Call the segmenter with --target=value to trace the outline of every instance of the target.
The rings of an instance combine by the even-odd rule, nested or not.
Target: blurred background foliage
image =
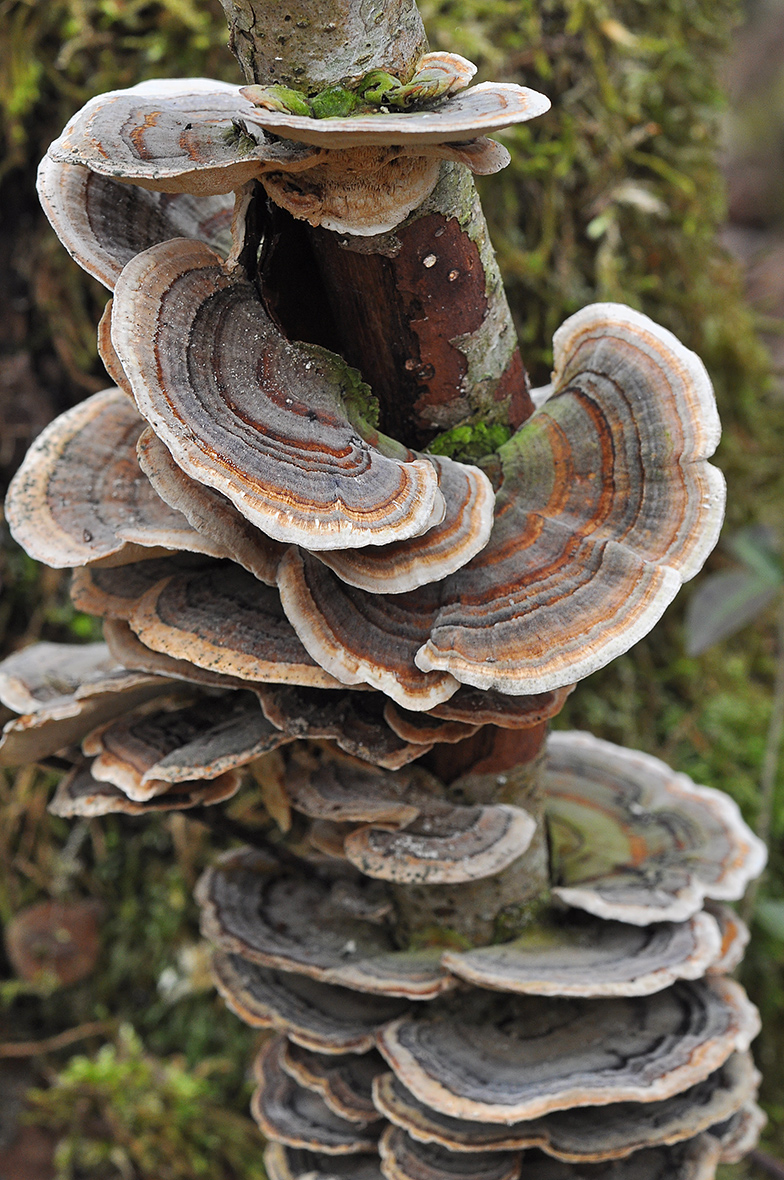
[[[627,301],[669,327],[704,358],[717,390],[725,431],[718,459],[730,484],[727,533],[763,528],[774,553],[784,542],[784,385],[784,5],[781,0],[510,0],[424,0],[422,7],[433,44],[462,52],[479,64],[481,76],[533,84],[554,100],[548,116],[504,134],[514,162],[502,175],[482,181],[483,197],[534,385],[547,381],[551,333],[570,312],[597,298]],[[254,1036],[226,1011],[209,986],[190,892],[197,874],[222,843],[185,816],[66,823],[45,812],[53,776],[28,767],[0,777],[0,919],[7,931],[34,902],[95,900],[99,938],[88,974],[66,986],[53,970],[25,973],[0,959],[0,1175],[20,1180],[261,1177],[259,1142],[246,1114]],[[95,327],[107,295],[70,261],[39,212],[33,189],[36,163],[72,112],[93,94],[156,76],[202,75],[237,80],[218,0],[0,0],[0,476],[6,483],[31,439],[53,415],[107,383],[95,349]],[[702,580],[696,579],[644,643],[578,687],[559,722],[655,753],[702,782],[725,789],[771,837],[771,867],[754,900],[754,940],[741,975],[763,1013],[764,1031],[756,1045],[770,1120],[763,1150],[784,1160],[784,806],[773,703],[784,665],[781,594],[771,593],[747,626],[696,655],[687,655],[683,613]],[[33,639],[97,639],[94,621],[71,610],[62,573],[37,569],[2,533],[0,643],[3,654]],[[234,818],[259,823],[260,804],[251,789],[230,804]],[[707,576],[736,568],[731,545],[713,555]],[[768,1175],[763,1158],[724,1171],[736,1178]],[[40,1091],[20,1122],[16,1116],[32,1083]],[[759,785],[772,760],[767,795]]]

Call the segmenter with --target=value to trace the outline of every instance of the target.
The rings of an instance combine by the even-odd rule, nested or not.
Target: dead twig
[[[758,1149],[754,1149],[748,1156],[748,1160],[774,1180],[784,1180],[784,1163]]]
[[[14,1042],[0,1043],[0,1058],[27,1058],[56,1051],[91,1036],[114,1031],[117,1025],[117,1020],[104,1020],[87,1023],[64,1031],[51,1037],[36,1041]]]

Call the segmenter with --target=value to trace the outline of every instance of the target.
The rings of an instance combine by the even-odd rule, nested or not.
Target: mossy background
[[[782,538],[784,398],[768,354],[755,332],[759,317],[744,301],[742,275],[716,238],[727,211],[716,154],[726,103],[718,75],[743,15],[738,0],[428,0],[421,6],[434,44],[464,53],[479,63],[480,76],[519,81],[546,91],[554,103],[550,115],[503,135],[514,161],[507,171],[482,183],[483,196],[534,385],[547,381],[551,334],[565,316],[593,299],[623,300],[652,315],[703,356],[715,383],[726,434],[718,458],[729,482],[728,530],[762,522]],[[29,768],[0,778],[0,922],[41,897],[93,896],[104,902],[103,951],[91,979],[66,989],[22,986],[0,963],[1,1041],[45,1038],[99,1020],[101,1030],[71,1047],[32,1057],[31,1080],[57,1084],[42,1120],[57,1126],[59,1176],[156,1178],[262,1176],[258,1142],[247,1116],[247,1067],[256,1037],[227,1012],[200,976],[192,882],[220,842],[185,817],[64,823],[44,811],[52,777]],[[0,176],[0,469],[7,480],[33,434],[55,413],[107,384],[95,351],[95,327],[107,294],[72,264],[39,213],[33,190],[35,165],[70,114],[92,94],[155,76],[207,75],[237,80],[218,0],[0,0],[0,103],[2,107]],[[776,658],[774,614],[697,659],[684,655],[683,616],[689,586],[648,639],[577,689],[559,722],[658,754],[699,781],[728,790],[754,824]],[[764,1149],[784,1160],[784,923],[772,922],[770,902],[784,901],[784,798],[780,791],[774,815],[771,866],[759,897],[764,905],[741,976],[763,1011],[764,1031],[756,1045],[770,1118]],[[71,611],[63,575],[38,569],[4,536],[0,636],[4,652],[32,639],[97,638],[94,622]],[[138,1078],[158,1078],[170,1118],[130,1098]],[[251,790],[233,803],[235,817],[257,823],[259,806]],[[781,199],[754,213],[756,226],[776,233]],[[765,307],[764,327],[774,335],[784,324],[776,302]],[[727,1177],[764,1176],[753,1164],[724,1170]],[[756,124],[776,107],[761,100],[754,109]],[[68,1121],[57,1096],[66,1095],[76,1113]],[[753,5],[759,19],[782,5]],[[86,1157],[72,1147],[78,1135],[90,1146]],[[107,1098],[87,1092],[100,1076]],[[727,562],[719,549],[710,567]]]

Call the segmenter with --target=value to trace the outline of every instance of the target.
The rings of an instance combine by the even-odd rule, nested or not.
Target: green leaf
[[[759,900],[755,909],[755,918],[761,927],[770,935],[780,941],[784,942],[784,900],[764,898]]]
[[[726,543],[729,550],[734,556],[762,579],[773,585],[784,585],[784,574],[775,536],[771,530],[764,526],[753,526],[740,530],[731,536]]]
[[[727,638],[755,619],[764,608],[774,599],[780,588],[781,581],[774,583],[749,569],[741,569],[720,572],[706,577],[691,598],[686,613],[685,624],[688,654],[699,655],[715,644]]]

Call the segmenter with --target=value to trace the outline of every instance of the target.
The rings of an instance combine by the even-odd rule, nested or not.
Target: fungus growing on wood
[[[531,1120],[502,1124],[461,1119],[435,1111],[415,1097],[392,1072],[381,1075],[373,1084],[374,1102],[380,1112],[416,1140],[441,1144],[454,1152],[536,1148],[562,1161],[581,1163],[624,1158],[652,1145],[668,1145],[687,1140],[730,1117],[752,1099],[760,1079],[749,1052],[736,1052],[718,1069],[702,1081],[669,1098],[650,1103],[628,1102],[550,1112]]]
[[[251,1100],[251,1112],[266,1136],[291,1147],[300,1147],[333,1155],[344,1155],[375,1151],[380,1127],[378,1116],[364,1124],[349,1120],[333,1111],[320,1095],[299,1085],[282,1067],[282,1056],[285,1038],[279,1036],[263,1047],[255,1062],[254,1073],[259,1084]]]
[[[400,1018],[381,1030],[379,1048],[397,1076],[427,1106],[449,1115],[499,1124],[536,1117],[553,1110],[628,1101],[651,1102],[669,1097],[706,1078],[737,1050],[745,1050],[759,1030],[759,1016],[738,985],[722,977],[692,982],[681,981],[649,997],[587,1000],[475,995],[458,1010],[435,1017],[428,1014]]]
[[[33,443],[10,486],[5,510],[13,536],[30,554],[56,568],[81,566],[99,559],[138,560],[145,550],[187,550],[219,557],[227,556],[225,549],[193,530],[185,517],[162,501],[138,467],[135,445],[145,423],[122,390],[114,388],[97,393],[53,421]]]
[[[374,1050],[364,1054],[350,1053],[338,1056],[322,1054],[287,1041],[282,1046],[281,1067],[301,1085],[319,1093],[330,1108],[350,1121],[363,1123],[378,1119],[379,1112],[373,1101],[373,1082],[386,1071],[386,1065],[378,1052]]]
[[[261,966],[238,955],[217,951],[213,958],[213,973],[217,987],[229,1007],[246,1023],[253,1027],[274,1028],[285,1033],[293,1044],[324,1054],[366,1054],[375,1046],[377,1033],[381,1026],[405,1011],[405,1001],[391,997],[362,993],[300,975]]]
[[[72,601],[106,619],[106,644],[60,675],[66,659],[43,648],[0,667],[0,697],[24,715],[6,727],[0,758],[56,752],[72,766],[51,805],[62,816],[201,808],[230,798],[251,764],[267,814],[266,851],[234,849],[204,874],[196,889],[220,993],[243,1021],[281,1034],[262,1052],[254,1111],[273,1142],[265,1155],[271,1180],[518,1180],[568,1180],[586,1173],[611,1180],[705,1180],[757,1135],[756,1074],[746,1051],[758,1018],[739,986],[723,978],[745,946],[744,924],[714,899],[737,899],[765,857],[732,804],[650,759],[577,734],[544,735],[576,681],[627,649],[648,630],[714,545],[723,508],[723,480],[707,462],[719,437],[712,392],[702,364],[667,331],[618,304],[594,304],[556,332],[553,383],[535,411],[470,172],[494,172],[509,156],[485,134],[546,111],[544,97],[509,84],[471,86],[472,63],[428,46],[411,0],[372,13],[352,2],[312,53],[310,27],[289,19],[271,61],[261,45],[261,0],[226,1],[234,41],[253,68],[249,89],[205,80],[151,83],[92,99],[52,146],[38,183],[52,223],[79,264],[115,292],[99,331],[101,355],[118,386],[61,417],[36,444],[12,491],[8,517],[27,550],[76,569]],[[425,452],[435,433],[453,428],[506,441],[474,467]],[[290,310],[304,280],[313,285],[318,315]],[[312,258],[309,277],[287,266],[294,242]]]
[[[705,898],[738,900],[751,879],[760,873],[767,857],[764,846],[745,824],[735,803],[721,792],[694,784],[686,775],[675,773],[659,759],[604,742],[587,733],[552,734],[549,740],[545,787],[547,813],[553,847],[555,894],[566,903],[602,917],[640,925],[669,920],[682,921],[699,910]]]
[[[115,287],[111,337],[140,409],[186,474],[226,495],[249,521],[275,539],[317,549],[384,544],[419,534],[441,519],[444,506],[434,465],[372,431],[351,406],[353,373],[338,357],[314,346],[288,343],[274,325],[251,282],[225,273],[220,257],[201,243],[178,238],[145,251],[128,262]]]

